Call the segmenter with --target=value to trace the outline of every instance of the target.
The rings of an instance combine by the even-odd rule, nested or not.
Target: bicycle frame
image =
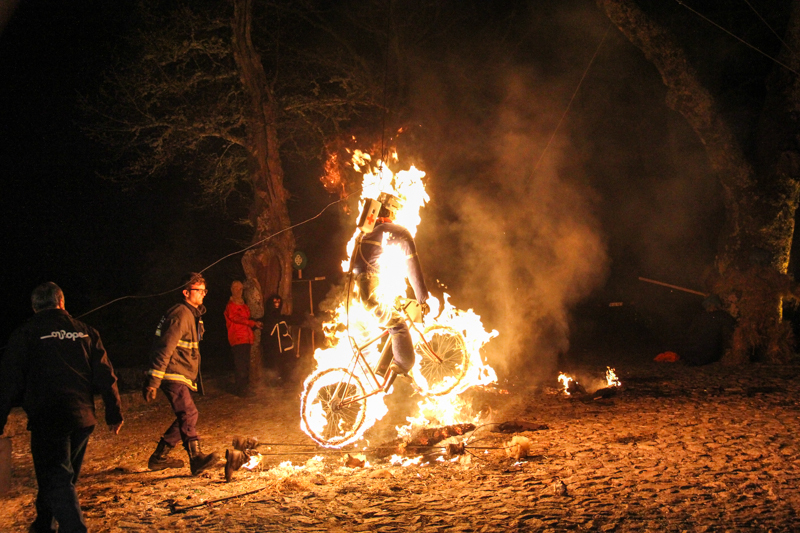
[[[386,371],[382,383],[364,355],[363,350],[390,334],[389,328],[383,328],[380,334],[364,343],[360,346],[354,343],[352,337],[348,336],[355,355],[347,369],[349,376],[353,376],[357,365],[361,365],[362,370],[367,369],[365,373],[371,378],[375,385],[372,391],[360,396],[347,399],[339,405],[344,406],[369,397],[384,391],[390,386],[391,372]],[[423,334],[418,329],[408,312],[408,308],[413,301],[409,300],[406,304],[395,309],[403,313],[406,325],[417,333],[431,355],[441,363],[441,359],[434,351]],[[390,339],[388,338],[381,351],[378,367],[379,368],[388,352]],[[340,382],[334,391],[333,398],[338,394],[343,382]],[[344,387],[350,386],[349,378]]]

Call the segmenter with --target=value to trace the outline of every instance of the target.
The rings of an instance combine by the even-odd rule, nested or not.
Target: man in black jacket
[[[204,454],[200,449],[196,427],[198,412],[190,393],[198,390],[196,381],[199,373],[200,361],[199,343],[204,333],[202,315],[207,311],[202,302],[207,292],[205,280],[200,273],[189,273],[182,281],[184,300],[170,308],[161,319],[156,329],[154,342],[150,358],[150,365],[143,388],[143,396],[147,402],[155,399],[159,387],[164,393],[177,417],[163,435],[148,462],[149,470],[183,467],[183,461],[169,458],[168,454],[180,441],[188,452],[191,473],[195,476],[218,461],[218,453]]]
[[[31,448],[38,487],[36,502],[37,516],[30,531],[58,531],[66,533],[87,531],[75,488],[89,437],[96,423],[94,401],[94,392],[101,392],[105,407],[105,420],[111,430],[117,435],[123,423],[117,379],[97,330],[73,318],[66,312],[63,292],[55,283],[49,282],[37,287],[30,296],[35,315],[13,333],[0,363],[0,434],[4,428],[11,408],[21,404],[28,417],[28,428],[31,433]]]

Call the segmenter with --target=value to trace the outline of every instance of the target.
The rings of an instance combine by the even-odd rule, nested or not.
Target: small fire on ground
[[[558,380],[563,387],[563,393],[569,396],[576,395],[583,395],[587,394],[587,389],[580,383],[572,377],[560,372]],[[593,393],[606,389],[614,389],[622,386],[614,368],[607,367],[604,383],[597,381],[601,384],[596,387]]]

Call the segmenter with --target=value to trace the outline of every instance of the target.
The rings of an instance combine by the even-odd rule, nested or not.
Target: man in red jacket
[[[235,384],[236,394],[241,397],[246,397],[252,395],[249,382],[251,349],[254,341],[254,328],[261,329],[262,322],[251,320],[251,315],[249,307],[244,301],[242,296],[243,290],[243,282],[236,280],[231,284],[231,296],[224,312],[228,334],[229,341],[234,362],[235,374]]]

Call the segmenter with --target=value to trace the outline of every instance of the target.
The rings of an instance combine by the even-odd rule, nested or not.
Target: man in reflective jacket
[[[164,433],[147,465],[152,470],[183,467],[183,461],[169,458],[168,454],[180,441],[188,452],[191,474],[195,476],[218,461],[218,453],[204,454],[200,449],[196,426],[198,413],[190,392],[196,392],[200,361],[199,343],[204,333],[202,317],[206,310],[202,303],[207,291],[204,278],[199,273],[191,273],[184,277],[182,284],[184,300],[170,308],[161,319],[157,327],[148,370],[143,389],[143,396],[147,402],[155,399],[159,387],[164,393],[177,417]]]

